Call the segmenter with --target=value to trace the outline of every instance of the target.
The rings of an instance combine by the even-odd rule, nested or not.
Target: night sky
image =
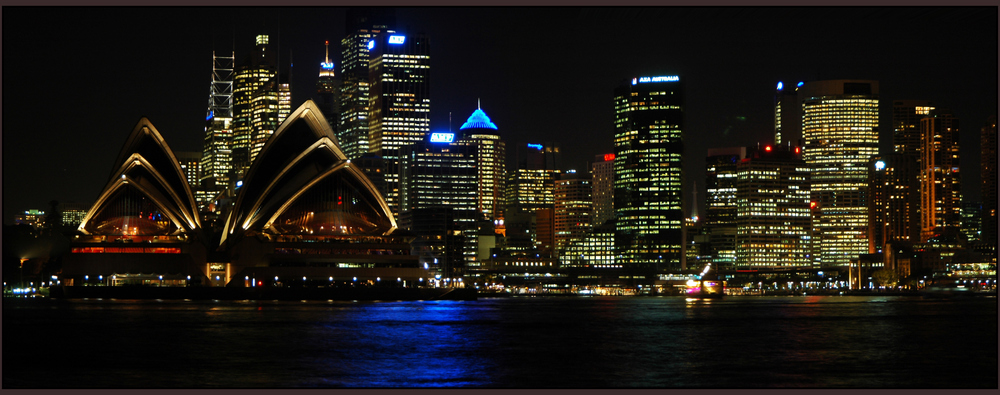
[[[708,148],[772,143],[774,90],[778,81],[792,82],[825,79],[869,79],[880,81],[882,154],[891,152],[891,101],[903,99],[931,100],[939,108],[950,108],[961,121],[963,194],[979,199],[979,130],[997,109],[997,8],[811,7],[698,8],[684,7],[644,8],[454,8],[397,8],[397,31],[431,35],[431,131],[442,131],[460,126],[481,101],[483,109],[498,126],[512,160],[516,145],[555,142],[563,151],[563,168],[583,169],[595,155],[613,152],[612,90],[623,81],[643,75],[679,75],[685,84],[686,200],[697,186],[699,200],[704,198],[704,158]],[[313,97],[325,40],[331,41],[331,58],[339,66],[345,19],[345,8],[3,7],[3,223],[12,223],[14,214],[33,208],[47,210],[49,200],[92,204],[109,178],[114,159],[140,117],[148,117],[174,151],[202,151],[213,51],[236,52],[237,62],[251,49],[255,34],[267,33],[280,43],[281,58],[293,60],[293,108]]]

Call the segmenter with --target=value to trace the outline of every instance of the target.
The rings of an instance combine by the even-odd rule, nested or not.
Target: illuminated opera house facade
[[[61,280],[65,285],[147,285],[268,286],[394,283],[399,286],[414,286],[428,283],[434,274],[418,266],[418,257],[410,251],[414,235],[399,229],[382,195],[360,169],[346,158],[325,118],[312,101],[308,101],[287,117],[263,148],[243,178],[221,230],[221,237],[202,227],[194,197],[175,156],[154,126],[143,117],[130,135],[115,164],[114,173],[78,230],[82,233],[72,241],[70,256],[64,262]]]

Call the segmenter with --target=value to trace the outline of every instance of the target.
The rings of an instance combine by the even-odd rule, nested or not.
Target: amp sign
[[[450,143],[454,141],[454,133],[432,133],[430,137],[430,142],[437,143]]]

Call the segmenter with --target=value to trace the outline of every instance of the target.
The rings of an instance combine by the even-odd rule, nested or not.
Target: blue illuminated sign
[[[208,115],[207,116],[206,120],[211,120],[214,116],[214,111],[210,111]]]
[[[238,188],[242,186],[243,185],[243,181],[242,180],[238,180],[240,181],[237,181],[236,186]]]
[[[391,44],[403,44],[405,40],[405,36],[399,35],[391,35],[393,36],[389,36],[388,43]]]
[[[800,87],[804,85],[804,82],[800,81],[799,83],[798,81],[797,87]]]
[[[779,81],[777,85],[777,90],[782,90],[783,88],[783,82],[781,82]]]
[[[875,168],[878,170],[882,170],[885,168],[885,164],[883,161],[879,160],[880,161],[875,162]]]
[[[430,142],[437,143],[450,143],[454,141],[454,133],[432,133],[430,137]]]
[[[661,82],[674,82],[679,81],[679,76],[657,76],[653,77],[642,77],[638,78],[638,83]],[[633,79],[633,84],[635,84],[635,79]]]
[[[543,148],[544,147],[540,144],[527,144],[527,146],[531,148],[535,148],[539,150],[542,150]]]
[[[326,62],[322,62],[321,65],[322,68],[326,70],[329,70],[334,68],[334,64],[332,62],[328,63]]]
[[[367,49],[370,50],[372,50],[374,48],[375,42],[374,40],[370,40],[367,45]]]

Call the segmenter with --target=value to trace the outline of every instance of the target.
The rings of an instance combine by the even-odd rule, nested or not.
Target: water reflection
[[[609,388],[916,387],[993,387],[996,382],[996,301],[925,301],[918,298],[816,297],[728,297],[717,300],[688,300],[677,297],[520,298],[430,302],[126,301],[4,301],[5,359],[24,362],[5,369],[3,388],[226,388],[367,387]]]

